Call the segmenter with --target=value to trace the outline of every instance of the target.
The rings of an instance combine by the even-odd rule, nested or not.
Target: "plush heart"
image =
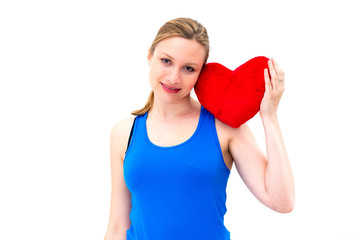
[[[198,80],[195,86],[195,92],[200,103],[219,120],[234,128],[240,127],[244,123],[253,117],[259,112],[261,103],[265,90],[264,73],[264,69],[267,68],[269,59],[265,57],[256,57],[241,65],[233,71],[218,63],[210,63],[206,64],[201,72]]]

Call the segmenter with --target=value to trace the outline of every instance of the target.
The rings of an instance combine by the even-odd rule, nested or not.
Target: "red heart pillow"
[[[253,117],[259,112],[261,103],[265,90],[264,69],[267,68],[269,59],[265,57],[256,57],[241,65],[233,71],[218,63],[209,63],[205,65],[201,72],[198,80],[195,86],[195,92],[200,103],[219,120],[234,128],[240,127],[244,123]]]

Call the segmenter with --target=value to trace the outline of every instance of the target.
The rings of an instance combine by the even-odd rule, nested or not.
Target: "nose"
[[[178,69],[173,68],[169,73],[168,78],[169,83],[175,84],[180,83],[181,79],[180,72]]]

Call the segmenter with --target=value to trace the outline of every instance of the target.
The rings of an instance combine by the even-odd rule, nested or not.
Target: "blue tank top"
[[[226,212],[226,187],[230,172],[224,162],[216,130],[214,116],[202,107],[200,117],[197,128],[192,136],[186,141],[178,145],[170,147],[163,147],[153,144],[148,138],[146,126],[147,114],[137,117],[135,121],[132,138],[124,160],[124,178],[127,186],[132,195],[131,201],[132,207],[130,215],[131,225],[127,232],[127,240],[230,240],[230,234],[224,225],[224,216]]]

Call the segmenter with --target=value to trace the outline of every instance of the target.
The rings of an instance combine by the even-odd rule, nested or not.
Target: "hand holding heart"
[[[234,128],[240,127],[245,122],[253,117],[256,113],[260,112],[262,118],[276,116],[277,108],[282,94],[284,90],[284,73],[276,62],[265,57],[256,57],[243,64],[233,71],[228,69],[222,65],[217,63],[208,63],[203,69],[195,86],[195,92],[200,103],[218,119],[223,122]]]
[[[265,92],[260,107],[260,114],[262,118],[267,117],[276,117],[277,109],[281,97],[284,91],[284,73],[278,64],[274,59],[268,60],[268,66],[269,72],[266,68],[264,71],[265,87]],[[270,71],[270,76],[268,75]]]

